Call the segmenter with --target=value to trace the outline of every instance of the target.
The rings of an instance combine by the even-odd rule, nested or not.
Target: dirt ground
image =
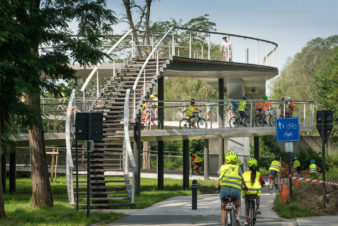
[[[331,214],[337,215],[338,213],[338,186],[328,185],[326,185],[326,197],[327,201],[326,208],[323,207],[323,203],[322,198],[323,197],[322,192],[323,188],[322,184],[314,183],[309,183],[311,184],[303,183],[299,188],[295,190],[294,195],[294,200],[298,203],[303,204],[301,205],[312,207],[313,210],[329,215],[333,215]]]

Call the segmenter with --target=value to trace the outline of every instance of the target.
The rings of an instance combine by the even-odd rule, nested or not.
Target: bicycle
[[[225,218],[226,226],[232,226],[237,225],[236,221],[235,212],[235,206],[231,197],[225,197],[221,200],[227,203],[226,204],[225,211],[226,211]]]
[[[189,118],[185,118],[181,119],[180,123],[179,124],[179,128],[182,129],[190,129],[192,127],[196,128],[200,128],[207,127],[207,124],[205,120],[197,114],[194,115],[197,115],[196,126],[194,123],[194,118],[193,116],[189,116]]]
[[[159,121],[157,117],[155,117],[155,113],[154,109],[150,109],[150,111],[148,112],[150,115],[146,123],[145,119],[141,120],[141,125],[143,125],[144,127],[148,127],[147,126],[151,129],[161,129],[163,128],[161,123],[160,120]]]
[[[239,127],[240,125],[245,126],[246,126],[246,122],[243,122],[243,117],[237,112],[235,112],[235,116],[231,117],[229,121],[229,127],[232,128]]]
[[[254,226],[256,222],[256,217],[257,213],[256,208],[256,203],[257,195],[245,195],[246,201],[249,208],[248,223],[249,226]]]
[[[255,126],[258,127],[264,127],[266,123],[267,124],[271,127],[272,127],[272,117],[270,111],[268,116],[270,120],[266,121],[266,116],[264,112],[262,112],[256,111],[255,116],[254,123],[255,121]]]
[[[269,180],[269,190],[270,194],[272,194],[277,191],[279,191],[278,179],[278,175],[276,174],[275,174],[271,176]]]

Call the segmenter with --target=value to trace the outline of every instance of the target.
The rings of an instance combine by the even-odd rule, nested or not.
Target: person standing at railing
[[[284,95],[281,99],[281,102],[279,107],[280,111],[280,118],[282,118],[286,117],[286,113],[285,111],[286,107],[286,103]]]
[[[226,36],[223,37],[223,42],[221,44],[220,48],[220,52],[223,53],[224,59],[225,61],[232,62],[232,43],[229,41],[228,40]]]
[[[285,97],[286,101],[287,101],[285,107],[285,113],[287,114],[285,114],[287,118],[292,118],[292,115],[295,110],[295,105],[291,98],[292,97],[287,96],[289,97]]]

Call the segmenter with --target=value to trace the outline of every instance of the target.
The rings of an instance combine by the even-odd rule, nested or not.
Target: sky
[[[324,38],[338,33],[338,0],[243,0],[155,0],[151,9],[151,21],[161,21],[170,20],[170,18],[181,19],[186,22],[195,17],[208,14],[211,21],[215,22],[217,31],[242,35],[269,40],[278,43],[278,66],[280,71],[285,64],[287,57],[293,56],[303,48],[309,40],[319,37]],[[114,11],[120,19],[124,11],[122,0],[108,0],[108,7]],[[129,26],[126,24],[121,24],[115,27],[115,33],[121,32]]]

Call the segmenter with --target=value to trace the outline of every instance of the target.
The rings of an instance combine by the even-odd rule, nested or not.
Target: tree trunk
[[[131,0],[123,0],[124,5],[125,7],[128,20],[129,24],[131,29],[133,29],[133,33],[134,39],[136,46],[139,58],[142,58],[142,52],[140,47],[139,44],[138,36],[137,35],[134,24],[131,12],[130,1]]]
[[[151,157],[150,153],[151,149],[151,142],[143,142],[143,155],[142,168],[145,169],[151,169]]]
[[[146,0],[146,8],[145,25],[145,41],[146,45],[150,45],[149,31],[149,26],[150,16],[150,12],[152,1],[153,0]],[[151,51],[151,47],[147,48],[150,50],[149,53],[149,55]]]
[[[0,110],[0,183],[2,180],[2,161],[1,161],[3,149],[2,151],[2,121],[3,123],[2,117],[2,113]],[[0,219],[6,217],[5,209],[4,207],[3,190],[1,183],[0,186]]]
[[[53,202],[50,184],[49,180],[47,163],[45,149],[44,133],[40,125],[42,124],[41,120],[40,105],[40,96],[38,92],[37,94],[33,94],[27,95],[27,104],[38,109],[40,117],[39,116],[40,123],[35,124],[28,129],[29,139],[29,143],[31,154],[31,169],[32,191],[32,208],[39,208],[44,206],[51,207],[53,206]]]

